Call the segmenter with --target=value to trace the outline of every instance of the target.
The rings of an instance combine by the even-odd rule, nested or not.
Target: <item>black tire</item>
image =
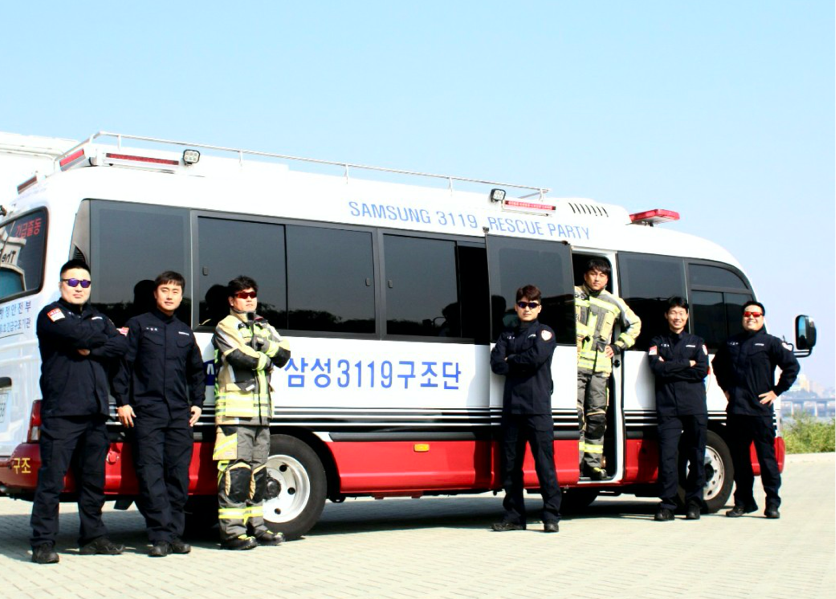
[[[704,496],[705,506],[704,513],[716,513],[726,505],[731,494],[733,486],[734,470],[730,451],[727,444],[719,434],[711,430],[707,431],[705,462],[705,479]],[[680,486],[678,490],[679,503],[684,504],[685,489]],[[680,481],[685,480],[685,473],[680,472]]]
[[[327,491],[327,477],[321,461],[315,451],[303,441],[287,435],[272,435],[271,440],[271,449],[267,464],[267,471],[271,479],[268,485],[268,496],[264,502],[264,522],[271,531],[283,533],[288,540],[297,539],[305,534],[316,524],[323,510]]]
[[[599,495],[599,489],[591,488],[572,488],[563,490],[561,505],[561,512],[566,513],[578,513],[582,512],[592,504]]]

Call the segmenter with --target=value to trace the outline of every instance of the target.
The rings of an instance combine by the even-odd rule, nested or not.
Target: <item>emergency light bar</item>
[[[678,212],[662,209],[655,209],[653,210],[630,214],[630,217],[632,224],[641,224],[650,225],[679,220],[680,216]]]

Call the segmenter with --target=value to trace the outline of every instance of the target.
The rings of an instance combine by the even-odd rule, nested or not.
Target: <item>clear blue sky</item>
[[[669,226],[709,238],[727,247],[744,265],[769,311],[767,322],[773,333],[792,336],[792,317],[802,311],[816,317],[820,344],[802,370],[825,387],[834,385],[834,4],[832,0],[701,2],[449,2],[282,2],[4,3],[0,11],[0,131],[77,139],[104,130],[551,187],[556,196],[580,196],[624,205],[632,211],[661,207],[680,211],[683,221]]]

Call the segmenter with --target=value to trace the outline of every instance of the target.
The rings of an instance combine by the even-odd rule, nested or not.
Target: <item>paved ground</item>
[[[74,550],[78,521],[72,505],[62,506],[61,534],[58,545],[62,563],[55,566],[40,566],[29,563],[29,504],[0,498],[0,597],[9,599],[50,597],[75,598],[189,597],[194,598],[266,597],[507,598],[593,597],[802,598],[836,597],[834,561],[834,454],[790,456],[784,477],[782,519],[769,522],[759,514],[733,521],[719,515],[705,516],[699,521],[653,522],[654,500],[625,498],[598,499],[583,515],[564,519],[558,535],[543,535],[539,521],[526,532],[492,533],[487,530],[499,513],[500,498],[491,496],[350,501],[326,507],[322,521],[306,539],[280,546],[239,553],[219,551],[212,535],[196,542],[192,555],[153,559],[147,558],[142,519],[136,511],[118,512],[109,509],[105,517],[114,539],[130,547],[122,557],[80,556]],[[531,499],[530,507],[536,510],[538,501]]]

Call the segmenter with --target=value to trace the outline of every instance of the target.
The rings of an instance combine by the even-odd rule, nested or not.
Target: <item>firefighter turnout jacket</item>
[[[723,391],[729,394],[727,413],[741,415],[771,415],[773,411],[773,404],[761,404],[759,395],[771,391],[778,395],[788,390],[795,381],[800,369],[798,361],[792,352],[784,346],[780,339],[768,334],[763,328],[753,334],[745,332],[732,336],[722,344],[712,362],[717,381]],[[778,383],[774,383],[776,366],[782,369]]]
[[[611,346],[616,355],[633,346],[641,331],[641,322],[639,318],[622,299],[604,289],[598,292],[593,291],[585,284],[575,288],[576,327],[578,350],[578,369],[583,372],[612,373],[612,360],[604,354],[606,346]],[[613,344],[612,340],[615,323],[620,323],[622,331]]]
[[[552,384],[551,368],[552,356],[556,346],[555,335],[551,328],[536,321],[528,323],[522,323],[514,329],[502,332],[491,354],[491,368],[494,373],[506,376],[503,400],[503,412],[513,414],[552,414],[551,404]]]
[[[113,362],[127,351],[127,341],[108,318],[86,303],[82,307],[60,299],[45,307],[39,314],[36,325],[42,363],[40,383],[43,400],[42,415],[47,416],[73,416],[108,415],[108,397],[109,393],[108,372]],[[89,355],[83,356],[78,350],[89,350]]]
[[[657,413],[662,416],[707,415],[705,380],[708,372],[708,356],[707,349],[702,338],[684,331],[679,334],[670,332],[654,337],[648,352],[650,368],[655,376],[655,392]],[[695,361],[695,366],[690,365],[691,360]]]
[[[290,358],[289,344],[263,317],[233,311],[217,325],[213,339],[216,352],[216,425],[268,426],[272,412],[269,379],[273,366],[283,367]]]

